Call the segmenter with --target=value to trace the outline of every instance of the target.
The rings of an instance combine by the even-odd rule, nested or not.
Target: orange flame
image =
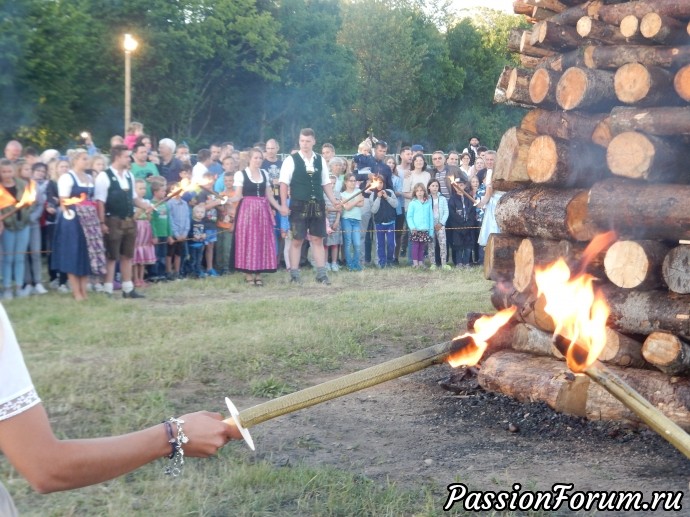
[[[597,254],[604,250],[609,248],[617,239],[617,234],[613,231],[609,231],[604,233],[599,234],[592,239],[584,251],[581,260],[579,272],[583,273],[590,262],[595,258]]]
[[[33,180],[29,180],[23,193],[22,196],[15,206],[16,209],[20,209],[27,205],[31,205],[35,201],[36,197],[36,185]]]
[[[0,210],[10,207],[15,205],[16,201],[14,197],[4,188],[0,188]]]
[[[366,190],[368,191],[379,190],[383,187],[383,183],[384,182],[379,179],[375,179],[374,181],[373,179],[370,185]]]
[[[518,308],[513,306],[502,310],[492,316],[484,316],[478,319],[475,323],[475,332],[463,334],[455,339],[461,339],[470,336],[473,343],[466,346],[448,357],[448,362],[452,367],[465,366],[473,366],[478,363],[485,351],[488,345],[487,341],[491,337],[504,325],[509,321]]]
[[[86,200],[86,196],[87,197],[85,193],[81,193],[78,197],[73,197],[67,198],[62,201],[65,206],[75,205],[80,203]]]

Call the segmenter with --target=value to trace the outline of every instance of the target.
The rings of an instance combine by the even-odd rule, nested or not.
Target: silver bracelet
[[[164,474],[176,477],[181,474],[184,463],[184,454],[183,445],[189,442],[189,438],[184,433],[183,428],[184,420],[171,417],[166,421],[171,424],[175,424],[177,428],[177,436],[171,443],[174,450],[173,454],[170,457],[168,465],[164,469]]]

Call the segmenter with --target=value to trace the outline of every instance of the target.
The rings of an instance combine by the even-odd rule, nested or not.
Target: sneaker
[[[122,292],[122,294],[123,298],[128,299],[136,299],[145,298],[145,296],[139,293],[134,289],[128,293],[124,292]]]
[[[60,293],[66,294],[70,293],[70,289],[66,284],[62,284],[58,287],[57,291]]]
[[[12,300],[14,297],[13,293],[11,289],[5,289],[2,297],[5,300]]]
[[[333,263],[331,266],[331,271],[336,272],[338,272],[340,269],[339,265],[337,263]]]
[[[212,277],[218,277],[219,275],[216,271],[216,270],[212,268],[212,269],[206,271],[207,276]]]
[[[45,294],[48,292],[46,288],[40,283],[39,283],[34,286],[34,292],[37,294],[42,295],[40,294]]]
[[[452,267],[448,264],[446,264],[442,266],[442,269],[445,270],[452,270]]]
[[[101,283],[95,283],[94,286],[94,291],[97,292],[103,292],[104,290],[104,285]]]
[[[26,286],[22,288],[17,290],[16,296],[19,298],[23,298],[28,297],[32,294],[33,294],[33,288],[34,287],[29,284],[26,285]]]
[[[93,284],[91,283],[87,283],[86,290],[88,292],[93,292],[94,288]]]
[[[316,278],[316,282],[321,283],[325,285],[331,285],[330,279],[329,279],[327,275],[322,275],[324,276],[317,276]]]
[[[437,266],[434,264],[432,264],[429,268],[429,270],[433,270],[432,271],[437,269]]]
[[[59,285],[59,281],[57,278],[51,281],[50,280],[49,287],[51,289],[58,289]]]
[[[291,285],[293,283],[297,285],[302,285],[302,280],[300,276],[294,277],[296,276],[291,276],[290,281]]]

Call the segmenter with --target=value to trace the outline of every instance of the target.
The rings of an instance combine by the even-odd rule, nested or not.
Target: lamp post
[[[130,125],[131,115],[131,54],[138,46],[138,41],[132,37],[132,35],[127,33],[124,36],[123,46],[125,54],[125,101],[124,99],[125,107],[124,119],[125,133]]]

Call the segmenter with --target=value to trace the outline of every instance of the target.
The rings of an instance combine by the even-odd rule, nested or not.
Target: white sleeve
[[[3,307],[0,304],[0,335],[2,339],[0,343],[0,421],[13,417],[25,411],[38,404],[40,400],[35,390],[30,376],[25,364],[21,351],[11,324]]]
[[[286,157],[283,163],[280,171],[279,182],[284,183],[289,185],[291,183],[291,179],[294,171],[294,161],[291,154],[290,156]]]
[[[328,168],[328,166],[325,159],[321,155],[322,167],[322,179],[321,184],[322,186],[327,184],[330,183],[330,172]]]
[[[105,203],[107,199],[108,191],[110,187],[110,180],[106,172],[102,170],[97,176],[95,182],[94,195],[94,199]]]
[[[132,195],[132,199],[134,200],[138,199],[138,195],[136,189],[136,178],[130,173],[132,172],[127,172],[125,175],[126,180],[127,178],[131,180],[132,189],[131,187]]]
[[[65,173],[60,176],[57,183],[58,189],[58,196],[60,197],[67,198],[71,197],[72,188],[74,184],[74,180],[71,174]]]
[[[233,189],[243,187],[244,181],[244,175],[242,171],[236,171],[234,175]]]

